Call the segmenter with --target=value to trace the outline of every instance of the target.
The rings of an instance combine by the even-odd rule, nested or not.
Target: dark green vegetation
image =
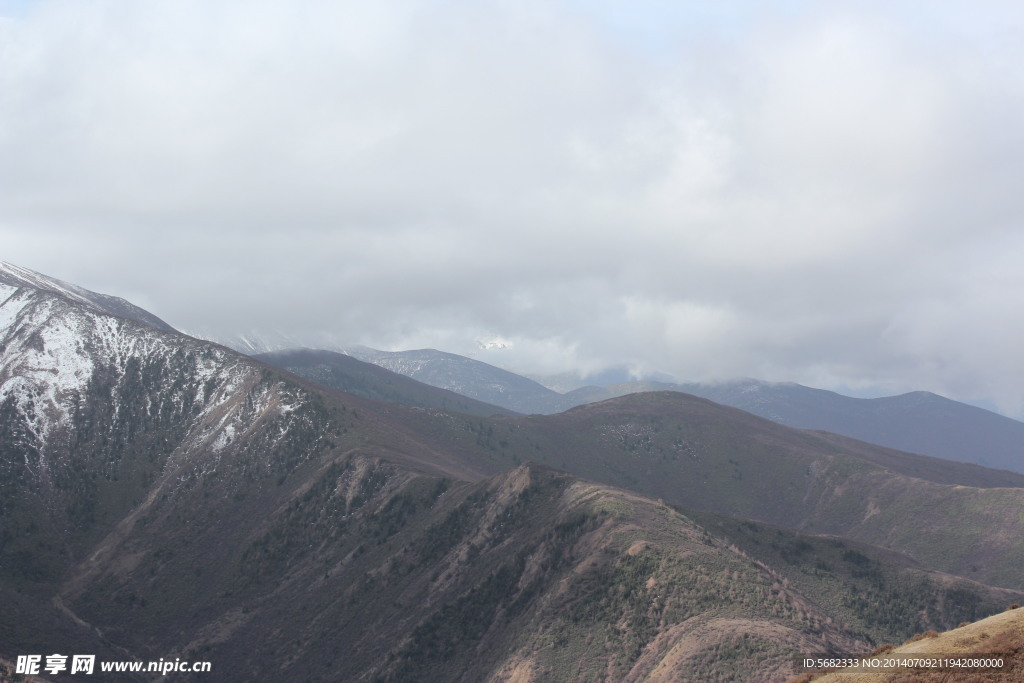
[[[874,643],[902,641],[907,633],[950,629],[965,621],[973,621],[994,613],[1014,601],[1017,591],[995,591],[969,580],[926,570],[908,557],[844,539],[805,535],[797,532],[715,514],[690,512],[689,516],[710,532],[728,540],[748,556],[772,568],[797,592],[818,605],[838,623]]]
[[[985,614],[1022,596],[933,571],[940,569],[1018,589],[1024,584],[1019,533],[1023,488],[992,488],[997,483],[1020,485],[1014,478],[781,427],[741,412],[675,393],[636,395],[551,416],[485,417],[381,402],[317,386],[214,345],[79,308],[66,300],[23,290],[4,304],[21,306],[0,342],[4,387],[18,386],[0,404],[0,657],[68,651],[94,653],[103,658],[212,660],[215,680],[407,681],[488,680],[781,680],[791,673],[794,653],[855,651]],[[367,373],[364,392],[379,397],[384,389]]]

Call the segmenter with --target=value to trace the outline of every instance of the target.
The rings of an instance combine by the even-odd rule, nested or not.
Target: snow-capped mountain
[[[335,431],[301,388],[285,382],[258,362],[224,348],[164,329],[160,320],[114,297],[104,297],[8,266],[0,290],[0,442],[4,450],[0,465],[0,508],[32,515],[54,530],[54,544],[73,547],[88,528],[116,518],[158,492],[165,498],[205,477],[265,468],[291,468],[324,445]],[[109,497],[117,481],[129,480],[132,496]],[[0,547],[0,564],[16,550],[16,543]],[[295,452],[291,442],[301,434],[307,453]]]
[[[156,316],[122,298],[93,292],[77,286],[10,263],[0,261],[0,284],[18,288],[25,287],[50,293],[98,312],[132,320],[154,328],[169,332],[176,331],[171,326]]]

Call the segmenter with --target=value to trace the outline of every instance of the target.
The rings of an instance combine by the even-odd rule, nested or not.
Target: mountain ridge
[[[14,288],[27,287],[42,291],[46,291],[74,302],[111,315],[132,320],[166,332],[178,332],[174,328],[153,314],[120,297],[93,292],[80,287],[4,261],[0,261],[0,283]]]

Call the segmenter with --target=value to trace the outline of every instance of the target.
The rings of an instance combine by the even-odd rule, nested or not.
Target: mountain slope
[[[387,352],[361,347],[346,350],[352,356],[430,385],[452,391],[486,403],[496,405],[518,413],[539,412],[534,409],[556,399],[559,395],[534,381],[485,363],[454,354],[428,349],[394,352]]]
[[[253,357],[269,364],[328,387],[372,399],[410,406],[452,411],[481,416],[500,415],[514,415],[513,411],[481,402],[451,391],[431,386],[373,364],[361,361],[344,354],[328,351],[304,349],[293,349],[260,354]]]
[[[225,502],[207,483],[179,502],[189,516],[147,515],[129,537],[118,538],[119,550],[78,565],[66,582],[61,596],[78,616],[133,653],[215,661],[225,680],[252,680],[272,676],[292,680],[500,680],[529,673],[543,680],[681,680],[781,680],[791,673],[794,653],[864,649],[889,631],[869,628],[857,634],[791,585],[789,580],[663,504],[531,464],[474,484],[412,474],[388,462],[356,455],[333,458],[300,484]],[[966,584],[946,585],[925,578],[924,591],[952,610],[933,612],[910,628],[949,624],[990,611],[999,598],[982,586],[962,595]],[[857,593],[839,583],[833,598],[851,602]],[[897,588],[896,577],[879,575],[880,585]],[[189,534],[178,528],[191,520]]]
[[[632,395],[579,407],[558,415],[441,422],[409,414],[407,422],[418,421],[420,431],[445,430],[444,439],[473,443],[497,461],[512,464],[533,458],[586,478],[629,489],[687,507],[707,509],[809,532],[837,535],[904,552],[928,567],[1011,588],[1024,588],[1024,541],[1017,532],[1024,503],[1024,475],[894,451],[832,435],[794,430],[732,408],[674,391]]]
[[[683,640],[701,634],[691,654],[715,681],[752,667],[748,651],[720,658],[715,645],[734,641],[759,643],[758,669],[769,665],[783,675],[798,648],[848,649],[864,642],[829,624],[828,618],[790,593],[773,590],[773,575],[704,534],[687,519],[649,500],[577,481],[568,475],[530,465],[476,484],[415,476],[386,462],[356,456],[331,461],[303,486],[259,500],[247,498],[225,524],[213,524],[198,535],[172,534],[177,520],[156,518],[122,544],[120,556],[138,558],[129,566],[113,558],[78,568],[62,594],[75,613],[133,652],[170,652],[185,659],[209,659],[230,673],[222,680],[249,680],[268,676],[292,680],[486,680],[514,670],[535,670],[554,680],[617,679],[648,674]],[[747,605],[728,598],[741,587],[748,594]],[[199,493],[191,499],[203,512],[212,509]],[[150,537],[174,541],[154,547]]]
[[[909,633],[943,629],[993,613],[1019,600],[1020,591],[996,591],[972,581],[930,570],[904,554],[833,536],[807,534],[705,511],[682,511],[716,538],[722,538],[754,560],[772,568],[787,585],[810,602],[823,607],[836,621],[876,643],[900,641]]]

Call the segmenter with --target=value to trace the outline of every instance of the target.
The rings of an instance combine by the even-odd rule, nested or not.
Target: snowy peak
[[[30,279],[5,264],[5,281],[0,283],[0,443],[0,475],[16,472],[46,499],[56,482],[76,480],[85,467],[100,467],[95,476],[108,477],[141,450],[151,455],[151,480],[165,475],[178,481],[215,472],[224,454],[235,454],[238,434],[260,435],[257,456],[247,456],[246,467],[289,446],[290,433],[310,432],[305,441],[311,447],[326,438],[315,431],[322,418],[313,419],[306,393],[270,373],[261,365],[228,349],[105,312],[89,299],[91,292],[52,284],[48,278]],[[0,477],[0,498],[13,496]],[[159,439],[150,442],[148,434],[159,432]],[[53,500],[64,500],[58,492]]]
[[[172,332],[177,331],[158,317],[120,297],[97,293],[16,265],[0,261],[0,284],[15,288],[25,287],[49,293],[63,298],[76,304],[85,306],[95,311],[132,320],[163,331]]]

